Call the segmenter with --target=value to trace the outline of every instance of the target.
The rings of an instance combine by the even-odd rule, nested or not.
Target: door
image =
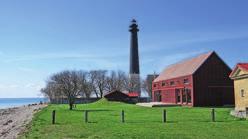
[[[155,94],[155,101],[157,102],[161,102],[162,98],[161,96],[161,92],[160,91],[156,91]]]
[[[175,89],[175,91],[176,95],[175,93],[176,99],[176,103],[181,103],[181,96],[180,89]]]

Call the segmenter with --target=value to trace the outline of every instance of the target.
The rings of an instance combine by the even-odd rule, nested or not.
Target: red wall
[[[172,103],[176,103],[175,89],[165,89],[167,90],[163,90],[162,93],[162,102]]]
[[[191,75],[187,76],[185,76],[172,79],[160,81],[158,82],[153,82],[152,91],[153,89],[152,100],[155,101],[156,101],[154,94],[156,91],[160,91],[161,93],[162,98],[162,102],[167,103],[176,103],[176,98],[175,89],[179,89],[186,88],[191,89],[192,102],[193,104],[193,79]],[[184,79],[188,78],[189,82],[188,84],[184,84]],[[173,80],[175,84],[174,85],[170,85],[171,80],[172,82]],[[166,82],[167,84],[164,86],[162,86],[162,82]],[[153,85],[156,84],[156,86]]]

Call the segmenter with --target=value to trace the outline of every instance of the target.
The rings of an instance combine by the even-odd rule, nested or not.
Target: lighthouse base
[[[138,74],[129,74],[129,92],[133,92],[138,93],[138,94],[140,98],[141,90],[140,79],[140,75]]]

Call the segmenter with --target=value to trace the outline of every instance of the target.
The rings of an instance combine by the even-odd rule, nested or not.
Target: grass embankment
[[[229,139],[248,138],[248,121],[237,119],[229,115],[230,108],[216,108],[216,122],[211,122],[210,113],[210,108],[199,108],[177,107],[166,107],[168,123],[162,123],[162,110],[165,108],[151,108],[141,107],[134,105],[115,102],[109,102],[105,100],[101,100],[91,104],[83,104],[77,105],[77,108],[73,110],[68,110],[68,105],[51,105],[35,115],[35,117],[30,125],[28,132],[24,134],[21,138],[56,139],[85,138],[99,138],[114,139],[139,138],[143,139],[146,138],[150,139],[163,138],[184,138],[189,139],[193,138],[206,139],[224,139],[231,138]],[[56,110],[56,125],[51,125],[51,116],[52,110]],[[89,113],[89,123],[84,123],[84,110],[91,110]],[[122,109],[125,110],[125,123],[120,123],[120,114]]]

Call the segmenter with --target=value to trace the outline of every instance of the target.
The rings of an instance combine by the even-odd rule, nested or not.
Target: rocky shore
[[[19,133],[23,132],[25,130],[25,126],[31,121],[34,113],[42,109],[43,108],[47,106],[43,104],[33,104],[31,105],[23,106],[19,107],[15,107],[6,109],[0,109],[0,139],[15,139],[17,138]]]

